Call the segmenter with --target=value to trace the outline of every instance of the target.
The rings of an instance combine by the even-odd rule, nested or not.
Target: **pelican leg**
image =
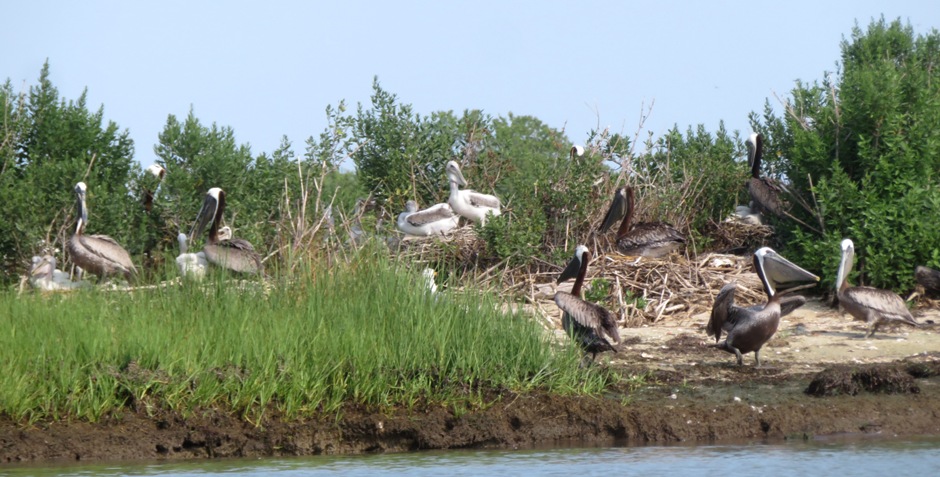
[[[743,366],[743,356],[740,350],[737,348],[731,345],[726,343],[727,348],[731,350],[733,350],[737,357],[737,362],[738,366]]]
[[[761,366],[759,355],[760,351],[760,349],[754,351],[754,355],[756,364],[756,368],[760,368]]]

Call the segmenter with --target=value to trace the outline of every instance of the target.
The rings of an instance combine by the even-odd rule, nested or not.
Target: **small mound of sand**
[[[843,395],[856,395],[863,391],[887,394],[896,394],[919,393],[921,389],[914,383],[914,377],[903,367],[895,365],[872,364],[874,365],[848,366],[840,365],[827,368],[817,374],[806,389],[805,393],[816,397]]]

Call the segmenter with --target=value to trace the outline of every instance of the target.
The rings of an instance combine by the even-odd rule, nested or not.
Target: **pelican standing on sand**
[[[484,194],[468,189],[461,190],[458,186],[467,186],[467,182],[463,176],[457,162],[452,160],[447,163],[445,171],[450,183],[450,194],[448,203],[455,213],[461,216],[485,226],[487,213],[496,216],[501,215],[501,204],[499,199],[492,195]]]
[[[616,243],[621,252],[627,255],[658,258],[666,255],[675,250],[679,250],[685,243],[685,237],[671,225],[661,222],[632,224],[632,220],[635,213],[635,200],[633,187],[627,186],[616,191],[612,202],[599,229],[602,234],[617,222],[621,222],[616,234]]]
[[[591,256],[590,252],[585,245],[578,245],[574,256],[558,278],[556,283],[560,283],[565,280],[576,277],[571,293],[560,291],[555,292],[554,300],[557,306],[563,311],[562,324],[567,334],[587,353],[591,353],[593,361],[598,353],[605,351],[616,351],[613,345],[620,342],[619,332],[614,316],[603,307],[586,301],[581,298],[581,291]],[[605,334],[612,340],[613,344],[605,338]]]
[[[851,239],[846,238],[841,243],[842,255],[837,275],[836,286],[838,300],[845,311],[852,315],[854,319],[864,321],[869,325],[869,330],[865,337],[872,337],[882,323],[897,322],[916,327],[921,326],[914,319],[902,298],[898,295],[890,291],[866,286],[851,286],[848,282],[848,276],[851,272],[854,264],[854,245]]]
[[[66,245],[73,263],[88,272],[96,275],[100,282],[102,278],[113,275],[122,275],[129,282],[133,282],[137,272],[128,252],[111,237],[104,235],[84,235],[84,230],[88,222],[88,214],[86,204],[87,185],[79,181],[74,189],[77,196],[78,218],[75,232]]]
[[[786,217],[785,206],[779,197],[782,190],[780,185],[771,179],[759,177],[762,158],[763,142],[762,135],[753,131],[745,142],[748,152],[748,164],[751,169],[751,176],[747,184],[752,201],[751,208],[755,213],[769,212],[780,217]]]
[[[207,193],[190,237],[194,238],[200,236],[207,225],[211,222],[206,244],[203,250],[207,261],[212,264],[231,271],[248,274],[263,274],[263,267],[260,257],[251,244],[245,240],[237,238],[223,238],[219,228],[225,207],[225,192],[220,188],[211,188]]]
[[[447,203],[440,203],[423,210],[418,210],[417,204],[413,199],[406,202],[405,212],[399,214],[396,225],[399,230],[407,235],[418,236],[445,235],[457,228],[459,217]]]
[[[737,284],[733,282],[722,287],[714,303],[710,319],[706,327],[706,335],[715,337],[717,348],[735,354],[738,366],[743,365],[743,354],[754,352],[756,366],[760,367],[759,351],[771,339],[777,330],[780,319],[806,303],[804,296],[784,296],[789,292],[806,287],[800,283],[809,282],[814,285],[820,278],[792,263],[768,247],[763,247],[755,252],[753,260],[755,269],[763,285],[768,300],[765,304],[743,307],[734,304],[734,296]],[[719,343],[723,331],[727,333],[725,341]]]

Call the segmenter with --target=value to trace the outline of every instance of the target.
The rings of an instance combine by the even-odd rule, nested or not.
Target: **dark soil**
[[[598,364],[637,378],[601,397],[571,397],[542,394],[493,394],[492,404],[484,409],[458,414],[441,407],[375,413],[351,407],[338,414],[311,420],[286,422],[271,415],[258,425],[219,410],[197,411],[186,417],[167,411],[128,410],[98,423],[60,422],[27,425],[0,418],[0,463],[111,460],[179,459],[383,452],[476,447],[513,448],[556,443],[619,444],[698,442],[748,438],[808,438],[819,435],[862,433],[940,435],[940,383],[936,361],[907,360],[802,373],[786,368],[737,367],[730,356],[705,347],[699,339],[681,335],[672,344],[674,353],[711,355],[711,363],[666,369],[638,364]],[[854,383],[849,392],[830,392],[819,398],[806,393],[811,382],[828,377],[835,383]],[[869,388],[870,382],[881,382],[883,386]],[[627,357],[625,363],[643,360]]]

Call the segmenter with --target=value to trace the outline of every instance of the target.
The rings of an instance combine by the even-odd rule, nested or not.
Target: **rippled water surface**
[[[688,446],[586,447],[507,451],[499,450],[437,451],[357,456],[199,461],[141,464],[40,466],[0,466],[0,474],[53,476],[67,475],[242,476],[367,476],[400,475],[418,476],[509,475],[545,476],[560,475],[580,477],[594,475],[616,476],[703,475],[761,475],[922,476],[940,475],[940,437],[915,439],[829,439],[804,442],[756,443]]]

